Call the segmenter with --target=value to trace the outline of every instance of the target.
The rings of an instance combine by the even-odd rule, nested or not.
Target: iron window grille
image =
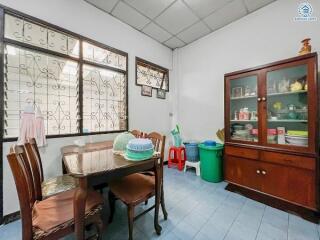
[[[46,133],[48,137],[72,136],[126,131],[128,127],[128,99],[127,95],[128,79],[128,54],[121,51],[107,46],[37,19],[6,9],[2,16],[4,20],[3,53],[3,139],[9,141],[16,139],[19,133],[21,119],[20,116],[27,104],[31,104],[35,107],[40,107],[45,119]]]
[[[169,93],[169,70],[165,68],[145,60],[140,58],[136,57],[136,85],[143,86],[143,85],[153,87],[151,88],[157,89],[161,89],[165,90]]]

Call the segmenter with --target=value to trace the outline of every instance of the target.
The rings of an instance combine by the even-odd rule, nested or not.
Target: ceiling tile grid
[[[276,0],[84,0],[84,1],[115,17],[159,42],[172,49],[182,47],[245,16],[250,13],[275,1]]]

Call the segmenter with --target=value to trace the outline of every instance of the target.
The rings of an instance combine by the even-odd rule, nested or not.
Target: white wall
[[[135,56],[140,57],[172,70],[172,51],[164,46],[145,35],[105,13],[88,4],[82,0],[56,0],[52,1],[48,0],[0,0],[0,4],[4,5],[72,31],[118,49],[128,52],[129,56],[129,129],[140,129],[146,131],[156,130],[168,135],[171,125],[169,114],[171,110],[171,98],[174,87],[173,81],[170,81],[170,92],[165,100],[155,98],[156,91],[153,92],[153,98],[145,97],[140,96],[140,87],[135,86]],[[45,177],[50,177],[61,174],[61,163],[60,148],[64,145],[72,144],[76,138],[62,138],[58,139],[50,139],[47,147],[41,150]],[[14,182],[6,158],[11,143],[4,143],[3,173],[4,177],[3,181],[4,199],[4,215],[17,211],[19,207]],[[113,139],[115,135],[97,135],[93,137],[94,141],[109,139]]]
[[[320,0],[309,0],[313,7],[314,12],[313,16],[319,17],[317,22],[296,22],[292,19],[298,15],[297,8],[299,0],[279,0],[223,28],[181,49],[175,50],[174,55],[174,63],[178,57],[178,68],[174,68],[178,75],[178,120],[181,126],[185,139],[215,139],[216,129],[224,127],[224,74],[230,72],[296,56],[301,45],[300,41],[308,36],[312,39],[311,43],[313,47],[313,51],[319,51],[320,47]]]

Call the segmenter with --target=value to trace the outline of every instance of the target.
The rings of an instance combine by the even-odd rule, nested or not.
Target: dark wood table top
[[[76,177],[85,176],[90,176],[108,174],[106,173],[127,168],[133,168],[138,167],[144,165],[153,166],[155,161],[159,157],[155,157],[148,160],[142,161],[130,161],[126,160],[123,156],[114,153],[112,149],[93,149],[87,150],[88,149],[75,153],[69,153],[65,155],[63,159],[68,173]]]

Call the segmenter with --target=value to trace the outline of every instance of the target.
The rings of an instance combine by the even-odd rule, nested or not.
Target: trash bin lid
[[[215,146],[216,144],[216,142],[212,140],[206,140],[202,143],[206,146]]]
[[[199,142],[191,140],[190,141],[186,141],[182,143],[185,145],[195,146],[199,144]]]
[[[223,149],[224,145],[219,143],[216,143],[216,146],[206,146],[206,145],[202,143],[197,146],[201,149],[210,150],[219,150]]]

